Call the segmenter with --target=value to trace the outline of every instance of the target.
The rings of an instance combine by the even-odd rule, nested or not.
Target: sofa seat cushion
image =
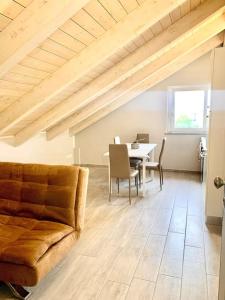
[[[19,217],[4,215],[0,214],[0,262],[7,262],[11,263],[24,265],[29,266],[35,266],[39,260],[48,250],[52,246],[74,231],[73,227],[63,224],[55,222],[38,220],[30,218]]]

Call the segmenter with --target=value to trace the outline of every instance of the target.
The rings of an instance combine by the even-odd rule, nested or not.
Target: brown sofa
[[[0,163],[0,281],[21,286],[34,286],[61,260],[76,241],[83,227],[88,177],[88,170],[84,168],[71,166],[55,166],[35,164]]]

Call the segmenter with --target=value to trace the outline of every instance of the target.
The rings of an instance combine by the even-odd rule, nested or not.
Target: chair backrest
[[[141,143],[149,143],[149,134],[147,133],[137,133],[137,138],[135,139]]]
[[[110,144],[109,147],[110,170],[110,176],[116,178],[129,178],[130,174],[130,166],[129,162],[128,149],[126,144]]]
[[[120,137],[119,136],[115,136],[114,139],[114,144],[120,144]]]
[[[159,157],[159,163],[161,166],[162,162],[162,159],[164,151],[166,139],[166,137],[164,137],[162,141],[162,144]]]

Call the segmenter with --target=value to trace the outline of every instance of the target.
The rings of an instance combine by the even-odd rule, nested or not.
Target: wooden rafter
[[[34,135],[36,133],[62,120],[67,116],[81,107],[93,101],[98,97],[105,93],[116,85],[130,76],[148,64],[154,62],[161,55],[170,52],[171,48],[189,36],[196,28],[205,26],[210,20],[223,13],[225,9],[225,1],[223,0],[215,1],[211,0],[205,3],[189,14],[172,25],[166,30],[158,36],[142,46],[133,53],[129,55],[119,63],[82,88],[76,93],[67,99],[33,122],[29,127],[25,128],[18,133],[17,138],[22,142]],[[60,132],[72,126],[73,126],[73,118],[76,118],[77,112],[72,117],[68,117],[65,121],[60,123],[57,127]]]
[[[47,0],[33,0],[29,6],[23,10],[21,14],[16,17],[0,34],[0,43],[1,47],[0,60],[0,77],[4,75],[8,71],[50,35],[60,26],[64,23],[86,4],[90,1],[88,0],[67,0],[63,1]]]
[[[161,0],[146,0],[142,5],[132,12],[123,20],[117,23],[101,37],[99,38],[83,51],[60,68],[50,77],[46,79],[38,86],[7,108],[4,112],[0,114],[0,133],[2,134],[8,129],[12,127],[18,122],[44,104],[71,84],[79,79],[112,55],[151,26],[178,6],[184,2],[184,0],[171,0],[167,1]]]
[[[116,100],[105,107],[99,110],[93,114],[83,121],[77,124],[72,128],[70,130],[70,135],[74,135],[80,132],[108,115],[115,110],[129,102],[132,99],[144,92],[150,88],[154,85],[164,80],[178,71],[200,57],[221,44],[223,42],[223,38],[221,34],[216,36],[211,39],[182,57],[177,58],[169,64],[152,75],[152,77],[148,79],[144,82],[139,85],[139,88],[129,92]]]
[[[207,22],[203,25],[198,27],[193,33],[178,43],[167,52],[160,56],[155,60],[153,64],[151,63],[140,70],[99,98],[93,103],[88,104],[81,112],[76,113],[64,120],[61,124],[57,124],[48,130],[48,137],[53,138],[61,132],[72,126],[83,119],[87,116],[88,112],[93,112],[97,110],[99,104],[99,107],[106,105],[131,90],[138,88],[139,84],[151,76],[156,72],[167,65],[173,60],[177,57],[181,57],[202,44],[220,32],[225,28],[225,16],[223,15],[216,18],[212,18],[211,22]]]

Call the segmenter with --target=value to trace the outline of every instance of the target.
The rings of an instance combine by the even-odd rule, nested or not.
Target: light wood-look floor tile
[[[155,292],[153,299],[154,300],[178,300],[180,299],[181,279],[179,278],[171,277],[163,275],[160,275],[157,281]]]
[[[142,209],[135,209],[133,206],[132,208],[128,208],[127,211],[124,211],[121,218],[119,218],[116,224],[111,228],[111,233],[110,231],[108,239],[109,238],[111,243],[115,245],[119,245],[120,246],[127,242],[127,237],[129,237],[134,234],[133,233],[142,215]]]
[[[113,263],[120,253],[121,249],[118,247],[113,246],[109,244],[108,244],[103,248],[102,249],[97,258],[98,267],[95,273],[89,281],[87,287],[80,289],[77,290],[73,296],[73,299],[94,299],[98,295],[100,290],[101,290],[103,285],[107,280],[109,273],[108,271]]]
[[[136,224],[136,225],[134,229],[133,234],[139,236],[148,237],[151,230],[151,228],[153,221],[157,214],[157,210],[147,208],[143,210],[141,216]]]
[[[186,212],[187,214],[186,208],[175,206],[173,212],[170,224],[169,231],[172,232],[180,233],[184,234],[186,229]]]
[[[138,279],[136,279],[136,278],[132,280],[126,299],[127,300],[152,300],[154,292],[155,284],[155,283],[149,281]]]
[[[186,208],[187,210],[189,196],[188,198],[190,187],[189,181],[187,178],[186,174],[180,173],[181,174],[176,174],[176,180],[175,197],[175,201],[174,203],[175,207],[179,207]]]
[[[163,253],[165,245],[166,237],[167,236],[154,235],[150,235],[150,236],[146,245],[144,248],[138,265],[134,276],[137,278],[143,279],[151,281],[156,281],[157,279],[158,274]]]
[[[162,274],[170,276],[179,277],[181,278],[182,274],[183,259],[184,245],[184,234],[176,233],[169,232],[166,243],[164,252],[160,269],[160,274]]]
[[[185,243],[186,245],[196,247],[204,247],[203,236],[203,229],[202,218],[198,216],[187,216],[186,238]]]
[[[182,285],[181,298],[183,300],[207,300],[207,288],[206,273],[205,264],[204,249],[202,248],[186,246],[185,251],[183,269]]]
[[[107,281],[99,295],[98,294],[98,299],[101,300],[121,300],[125,299],[128,290],[128,286],[124,284],[119,283],[110,281]]]
[[[119,255],[113,264],[112,268],[109,275],[109,280],[118,282],[126,284],[130,284],[140,258],[141,254],[146,242],[146,238],[141,238],[134,236],[129,240],[121,250],[120,254]]]
[[[188,215],[202,216],[203,208],[204,204],[202,200],[203,198],[203,190],[201,186],[197,183],[193,183],[188,193]]]
[[[160,210],[159,209],[153,220],[151,228],[151,234],[162,235],[167,235],[170,223],[170,221],[172,213],[172,209],[166,209],[164,208]]]
[[[69,300],[73,298],[74,293],[79,294],[82,290],[86,288],[93,277],[97,272],[99,266],[98,262],[96,258],[92,257],[79,256],[74,261],[70,260],[58,270],[57,275],[53,277],[53,280],[49,278],[48,286],[45,285],[46,289],[42,289],[38,293],[38,290],[34,290],[34,295],[32,295],[32,299],[38,300],[39,299],[48,300],[51,294],[51,298],[57,300],[62,299],[63,294],[65,300]],[[73,287],[76,286],[76,289]]]

